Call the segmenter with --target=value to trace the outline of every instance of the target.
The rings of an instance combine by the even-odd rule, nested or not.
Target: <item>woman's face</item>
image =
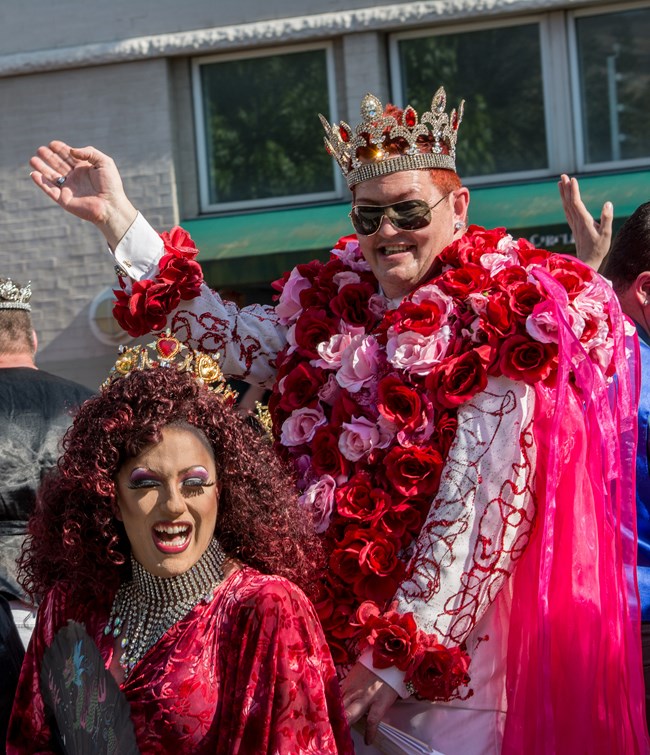
[[[200,431],[186,427],[169,426],[163,429],[161,442],[146,447],[138,456],[126,461],[117,474],[116,485],[119,518],[124,524],[134,557],[148,572],[161,577],[172,577],[187,571],[198,561],[208,547],[215,530],[218,506],[218,489],[214,457],[211,447]]]

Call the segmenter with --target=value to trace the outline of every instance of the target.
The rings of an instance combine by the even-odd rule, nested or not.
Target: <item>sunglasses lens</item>
[[[387,214],[392,223],[398,228],[402,230],[415,230],[425,227],[430,223],[431,217],[431,212],[427,203],[421,200],[411,200],[402,202],[396,204],[387,209]]]
[[[372,235],[378,230],[385,210],[381,207],[361,206],[356,206],[352,208],[350,216],[353,226],[356,232],[362,235]]]
[[[384,207],[378,206],[367,206],[359,205],[353,207],[350,213],[350,217],[356,232],[362,235],[372,235],[379,229],[384,214],[396,228],[403,230],[416,230],[427,226],[431,219],[431,211],[429,205],[423,200],[408,200]]]

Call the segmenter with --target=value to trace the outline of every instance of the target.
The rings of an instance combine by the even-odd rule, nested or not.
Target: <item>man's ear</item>
[[[461,222],[464,227],[467,223],[468,208],[470,199],[469,190],[464,186],[462,186],[458,189],[454,190],[453,194],[454,194],[453,208],[454,214],[454,221]]]
[[[650,271],[644,271],[638,275],[633,284],[632,287],[634,293],[634,297],[639,305],[644,307],[650,305]]]

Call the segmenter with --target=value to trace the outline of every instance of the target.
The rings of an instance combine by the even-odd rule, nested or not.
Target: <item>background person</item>
[[[64,455],[41,491],[38,508],[30,522],[30,537],[21,565],[30,592],[43,596],[33,639],[24,662],[10,724],[8,754],[51,751],[57,736],[40,690],[43,654],[70,619],[83,624],[101,652],[102,659],[128,701],[140,753],[352,753],[333,663],[312,605],[295,582],[310,590],[320,550],[309,525],[297,514],[297,502],[289,481],[270,448],[239,420],[228,399],[206,387],[218,379],[217,366],[206,354],[192,354],[191,365],[180,366],[189,354],[170,336],[160,339],[154,362],[147,362],[144,347],[122,353],[111,382],[98,397],[83,404],[66,438]],[[81,710],[80,717],[92,722],[92,711]]]
[[[646,746],[637,644],[631,627],[624,562],[635,558],[625,535],[633,500],[625,485],[631,460],[627,443],[634,411],[625,354],[623,321],[613,292],[582,264],[543,252],[500,231],[466,228],[469,193],[455,172],[455,147],[461,111],[446,112],[445,91],[438,90],[427,113],[383,107],[371,94],[362,99],[360,125],[325,124],[328,149],[336,158],[354,195],[351,216],[358,237],[339,240],[328,263],[300,265],[276,285],[281,292],[277,306],[234,308],[204,286],[193,243],[180,228],[158,237],[125,197],[114,162],[93,148],[74,150],[60,141],[40,148],[31,161],[34,183],[65,209],[98,225],[123,269],[114,314],[132,335],[173,325],[186,341],[223,353],[225,372],[273,389],[270,405],[279,450],[295,463],[302,499],[330,555],[317,608],[343,679],[344,702],[351,722],[366,715],[366,742],[373,740],[380,719],[446,753],[642,751]],[[622,390],[612,393],[614,373]]]
[[[60,452],[59,443],[72,418],[72,412],[93,393],[83,386],[38,369],[35,363],[37,341],[31,319],[31,287],[0,277],[0,609],[4,614],[0,624],[0,666],[3,670],[3,682],[0,686],[0,741],[4,741],[20,664],[34,625],[36,608],[17,581],[17,561],[25,536],[28,519],[33,509],[37,489],[46,471],[55,464]]]
[[[638,430],[636,466],[636,520],[638,540],[638,555],[637,572],[640,600],[643,661],[646,695],[646,716],[650,726],[650,445],[649,426],[650,414],[650,202],[642,203],[623,224],[614,238],[610,251],[611,226],[613,218],[613,209],[610,202],[606,202],[600,224],[596,224],[580,197],[578,181],[563,174],[559,184],[564,210],[574,235],[578,257],[602,272],[603,276],[610,281],[620,301],[623,312],[633,320],[638,335],[641,359],[641,376],[638,415]]]

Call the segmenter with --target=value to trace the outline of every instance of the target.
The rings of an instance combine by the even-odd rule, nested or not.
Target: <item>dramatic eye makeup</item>
[[[138,467],[132,471],[129,477],[128,486],[130,488],[136,488],[151,487],[159,483],[157,476],[150,470],[142,467]]]
[[[214,485],[214,481],[210,481],[210,476],[208,471],[202,466],[197,466],[189,469],[183,475],[181,482],[185,485],[208,486]]]

